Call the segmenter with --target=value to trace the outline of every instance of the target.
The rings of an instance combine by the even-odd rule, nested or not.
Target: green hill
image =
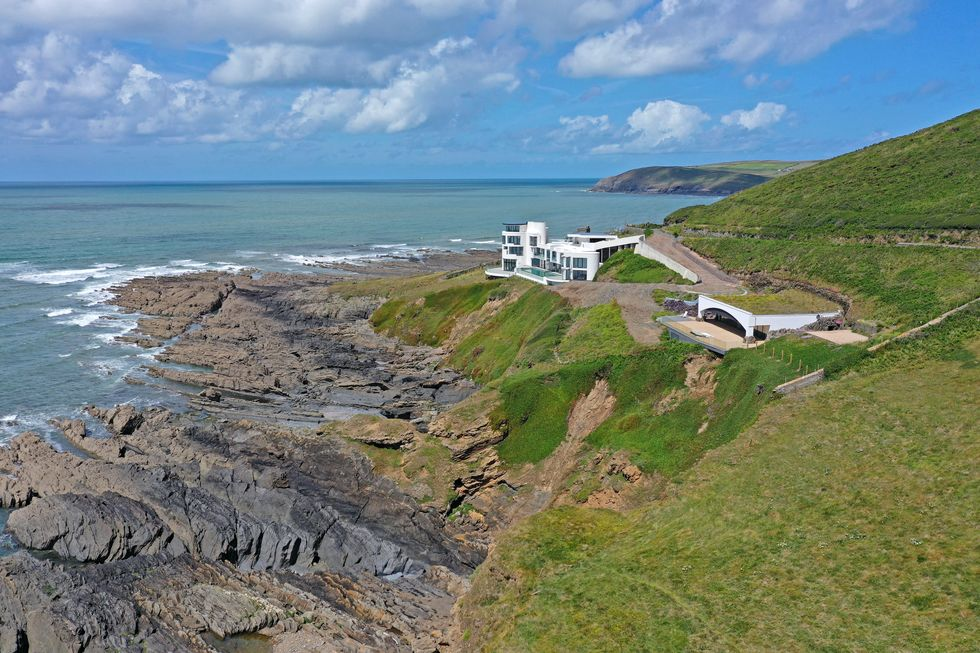
[[[980,295],[980,111],[975,111],[946,122],[799,170],[710,205],[684,208],[668,217],[669,229],[684,237],[685,244],[731,272],[759,280],[801,281],[840,292],[853,301],[848,317],[876,321],[883,327],[910,327],[925,322]]]
[[[980,408],[977,393],[964,392],[956,402],[939,388],[976,388],[980,382],[980,316],[973,310],[867,361],[852,375],[772,406],[734,442],[712,452],[684,477],[677,496],[625,514],[570,506],[540,513],[498,542],[490,560],[480,568],[459,612],[465,651],[965,651],[974,650],[977,628],[976,577],[980,484],[974,462],[980,453],[974,419]]]
[[[812,162],[758,161],[743,161],[695,166],[655,166],[635,169],[600,180],[591,190],[595,192],[608,192],[654,194],[668,193],[694,195],[729,195],[763,183],[774,177]]]
[[[724,229],[740,232],[782,233],[817,230],[843,232],[865,232],[876,229],[955,229],[980,228],[980,109],[943,123],[810,166],[711,205],[685,208],[671,215],[667,223],[682,223],[688,229]]]

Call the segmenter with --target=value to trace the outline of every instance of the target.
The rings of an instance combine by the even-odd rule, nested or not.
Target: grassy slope
[[[683,221],[686,228],[722,229],[790,233],[802,230],[865,231],[873,229],[975,228],[980,227],[980,124],[980,109],[941,124],[825,161],[745,191],[712,205],[692,207],[677,212],[667,219],[671,222]]]
[[[980,452],[974,425],[980,406],[977,393],[964,391],[980,384],[978,316],[974,310],[927,332],[927,337],[890,347],[862,364],[863,371],[778,403],[736,441],[714,452],[693,469],[678,498],[624,515],[575,507],[538,514],[496,545],[496,552],[477,573],[472,591],[461,604],[465,649],[501,651],[709,650],[713,651],[972,650],[978,619],[975,586],[980,538],[976,529],[980,492],[975,462]],[[964,388],[955,403],[936,387]]]
[[[448,361],[450,365],[485,383],[499,377],[509,368],[517,362],[527,365],[553,358],[553,351],[568,325],[570,312],[567,302],[556,294],[536,285],[526,289],[518,300],[501,311],[461,342]]]
[[[852,316],[878,321],[887,326],[906,327],[919,324],[980,295],[980,250],[888,245],[868,241],[928,234],[956,228],[966,241],[975,240],[980,222],[980,110],[953,120],[800,170],[711,205],[680,210],[668,218],[676,230],[686,232],[685,243],[731,271],[746,273],[764,272],[779,278],[802,280],[838,290],[854,300]],[[728,237],[748,234],[760,235],[764,238]]]
[[[419,298],[391,299],[376,310],[371,319],[373,326],[379,331],[413,344],[438,345],[449,335],[457,319],[479,309],[491,298],[501,298],[509,291],[502,281],[492,280],[465,285],[460,285],[428,293]]]
[[[605,261],[597,273],[596,280],[603,281],[613,280],[626,283],[672,283],[687,284],[691,283],[659,262],[641,256],[628,249],[617,252]]]
[[[800,162],[773,160],[748,160],[742,161],[726,162],[700,165],[691,167],[702,169],[732,171],[772,177],[778,176],[813,165],[819,161],[798,161]]]
[[[879,321],[886,325],[909,326],[920,324],[979,295],[980,291],[980,251],[976,250],[831,242],[827,240],[801,240],[688,237],[684,244],[717,261],[723,268],[748,273],[762,271],[781,278],[802,280],[841,291],[854,300],[851,316]]]

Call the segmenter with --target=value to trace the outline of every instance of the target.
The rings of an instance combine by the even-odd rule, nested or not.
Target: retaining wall
[[[693,283],[698,283],[701,279],[696,273],[663,253],[647,244],[642,240],[638,242],[634,251],[638,254],[646,258],[657,261],[665,266]]]
[[[825,376],[825,370],[822,368],[816,371],[789,381],[778,386],[772,390],[776,393],[785,395],[815,384],[823,380]]]

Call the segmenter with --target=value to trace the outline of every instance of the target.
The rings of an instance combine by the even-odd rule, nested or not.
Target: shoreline
[[[15,590],[0,597],[0,609],[51,615],[49,628],[71,639],[75,624],[85,622],[86,636],[109,647],[136,637],[147,651],[211,650],[206,632],[254,634],[258,650],[288,650],[296,644],[335,647],[341,642],[381,650],[442,650],[448,645],[452,605],[467,585],[466,577],[485,556],[489,540],[478,525],[446,521],[435,507],[378,472],[356,443],[360,433],[325,435],[312,428],[355,415],[407,426],[409,442],[420,440],[439,413],[469,396],[477,385],[440,365],[438,349],[408,346],[374,333],[367,320],[380,301],[367,297],[339,297],[330,288],[341,279],[387,278],[479,267],[495,252],[445,254],[418,260],[374,261],[343,274],[206,272],[134,279],[112,288],[111,306],[138,319],[134,330],[118,337],[156,351],[146,373],[160,387],[187,399],[188,410],[86,406],[86,416],[51,421],[65,434],[65,452],[28,431],[0,448],[0,503],[19,548],[0,558],[2,573],[20,579]],[[120,571],[141,575],[140,587],[115,585]],[[79,599],[79,594],[114,597],[96,608]],[[239,606],[262,604],[258,616],[245,618]],[[129,625],[118,623],[112,614],[144,615]],[[28,589],[39,585],[56,588],[48,597]],[[65,566],[38,563],[36,551]],[[47,531],[58,524],[68,524],[66,531]],[[184,598],[174,602],[174,587]]]

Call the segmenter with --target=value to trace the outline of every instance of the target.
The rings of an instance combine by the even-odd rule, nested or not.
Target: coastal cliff
[[[698,166],[657,166],[638,168],[599,180],[590,190],[596,192],[647,194],[671,194],[725,196],[761,184],[771,179],[808,166],[814,162],[770,161],[742,161],[729,163],[709,164]]]

